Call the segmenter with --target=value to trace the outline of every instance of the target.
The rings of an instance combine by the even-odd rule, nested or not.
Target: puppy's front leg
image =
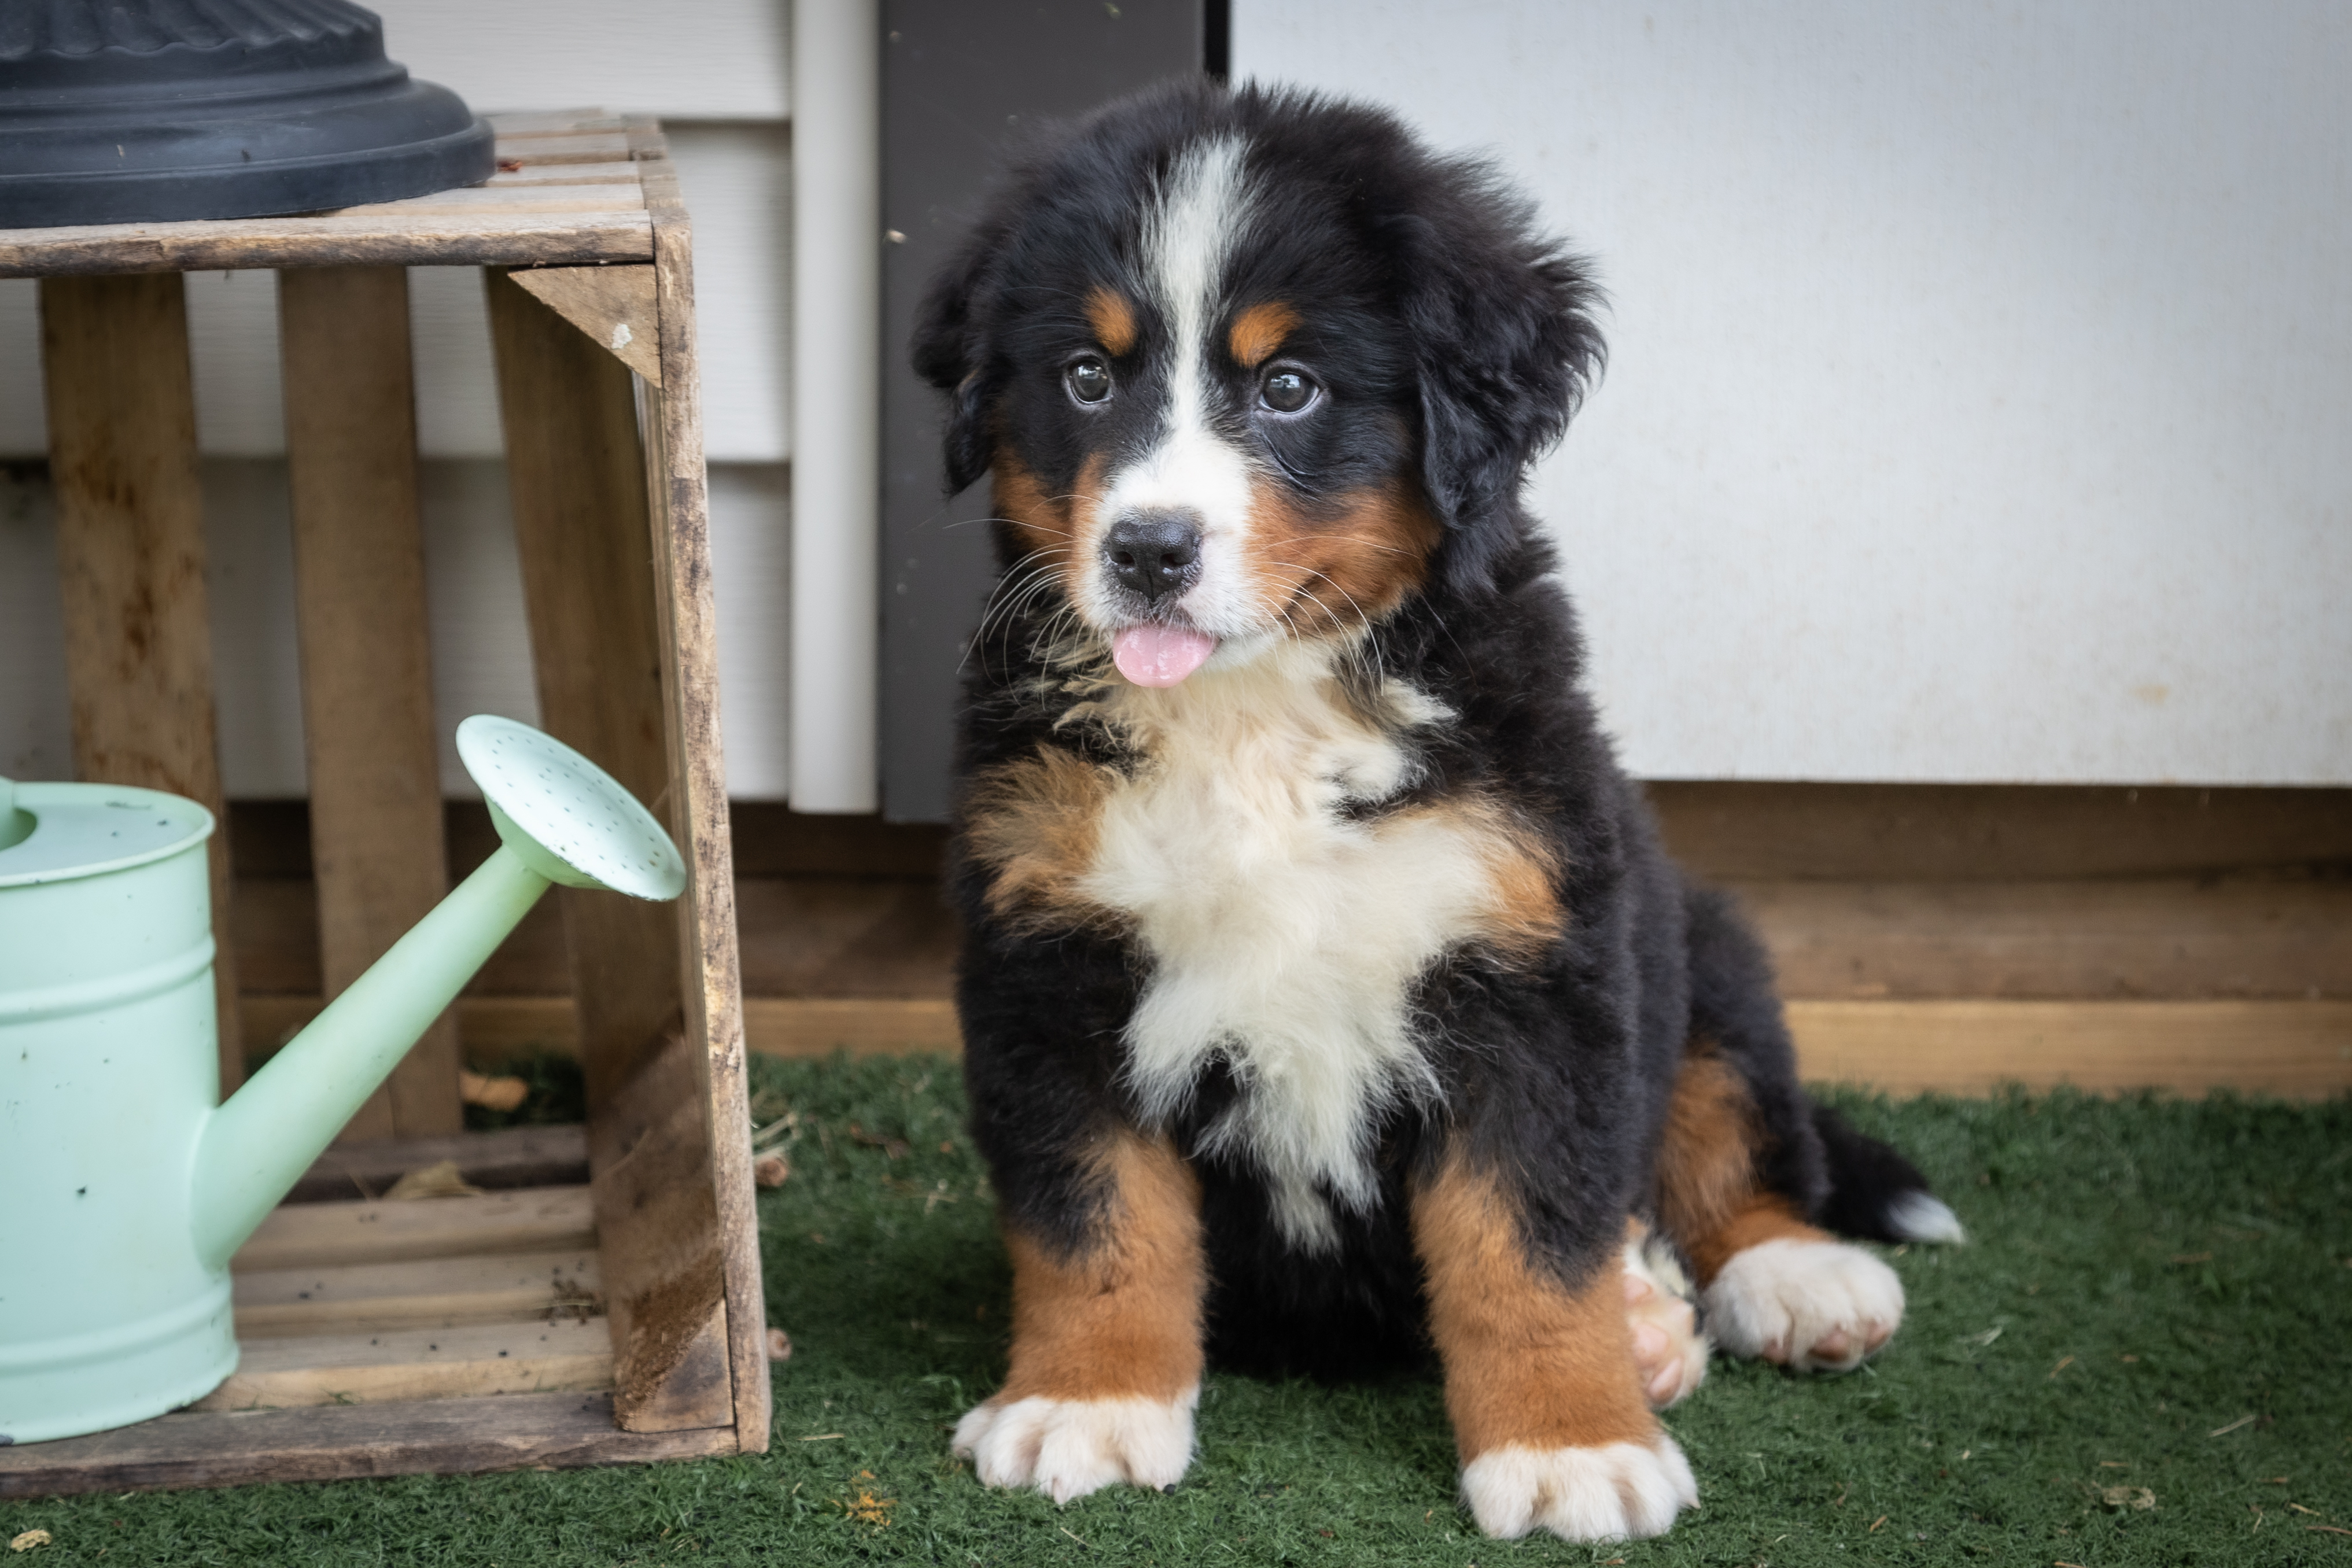
[[[1413,1195],[1412,1228],[1428,1281],[1431,1329],[1444,1364],[1446,1400],[1463,1461],[1463,1495],[1482,1531],[1512,1539],[1540,1526],[1574,1542],[1658,1535],[1670,1528],[1680,1508],[1696,1504],[1696,1482],[1679,1448],[1654,1418],[1639,1383],[1625,1312],[1625,1293],[1615,1255],[1596,1255],[1568,1278],[1532,1254],[1516,1203],[1501,1183],[1456,1155]]]
[[[1204,1279],[1198,1182],[1168,1139],[1149,1140],[1124,1128],[1101,1143],[1095,1158],[1092,1208],[1076,1246],[1059,1245],[1007,1223],[1006,1241],[1014,1270],[1013,1340],[1008,1377],[997,1396],[966,1414],[954,1433],[953,1450],[972,1459],[978,1478],[990,1486],[1035,1486],[1060,1504],[1118,1480],[1158,1489],[1174,1484],[1190,1463],[1202,1364],[1202,1310]]]

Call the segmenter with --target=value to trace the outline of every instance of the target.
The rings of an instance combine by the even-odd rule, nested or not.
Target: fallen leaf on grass
[[[895,1505],[897,1500],[876,1498],[869,1487],[860,1487],[855,1499],[839,1504],[848,1516],[878,1528],[887,1526],[889,1521],[887,1511]],[[856,1479],[869,1481],[875,1478],[870,1470],[861,1470]]]
[[[771,1327],[767,1334],[767,1356],[772,1363],[789,1360],[793,1353],[792,1343],[787,1334],[782,1329]]]
[[[20,1533],[11,1539],[9,1544],[12,1552],[26,1552],[51,1543],[52,1538],[51,1533],[44,1529],[32,1529]]]
[[[1870,1525],[1866,1533],[1871,1533],[1874,1532],[1886,1522],[1890,1516],[1882,1515]]]
[[[2308,1531],[2336,1533],[2341,1535],[2352,1536],[2352,1530],[2332,1525],[2307,1525],[2303,1527]]]
[[[2208,1434],[2209,1437],[2215,1437],[2239,1429],[2257,1420],[2259,1416],[2255,1414],[2249,1414],[2233,1422],[2214,1429]]]
[[[905,1139],[889,1137],[867,1133],[856,1123],[850,1123],[847,1129],[852,1141],[862,1146],[879,1148],[886,1152],[886,1157],[892,1159],[902,1157],[910,1153],[910,1145]]]
[[[2127,1508],[2137,1511],[2147,1511],[2157,1508],[2157,1497],[2150,1489],[2128,1486],[2115,1486],[2104,1489],[2100,1494],[2102,1503],[2112,1511]]]
[[[525,1080],[517,1076],[488,1076],[461,1069],[458,1075],[461,1103],[499,1113],[510,1113],[520,1108],[528,1097],[529,1086]]]
[[[846,1435],[843,1433],[835,1432],[825,1434],[804,1436],[797,1440],[804,1442],[841,1439]]]
[[[456,1160],[446,1160],[404,1174],[383,1196],[386,1201],[416,1200],[478,1195],[482,1189],[466,1181]]]
[[[781,1155],[768,1154],[754,1161],[753,1171],[755,1184],[760,1187],[772,1189],[782,1186],[789,1179],[790,1165]]]
[[[2060,1359],[2049,1375],[2049,1379],[2053,1380],[2069,1365],[2074,1364],[2077,1358],[2072,1355]]]

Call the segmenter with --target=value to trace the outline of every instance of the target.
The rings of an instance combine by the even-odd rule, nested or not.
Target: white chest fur
[[[1475,817],[1446,810],[1399,812],[1370,824],[1346,819],[1345,804],[1394,792],[1412,763],[1396,732],[1444,716],[1437,706],[1408,688],[1392,696],[1393,726],[1373,727],[1349,708],[1312,651],[1297,648],[1234,672],[1210,672],[1166,691],[1127,687],[1108,704],[1151,761],[1103,801],[1094,860],[1081,884],[1087,898],[1125,915],[1153,967],[1128,1032],[1133,1086],[1150,1114],[1179,1109],[1210,1060],[1223,1055],[1243,1091],[1235,1106],[1211,1131],[1212,1142],[1251,1158],[1268,1176],[1284,1231],[1302,1249],[1323,1249],[1336,1242],[1326,1197],[1360,1209],[1376,1197],[1369,1149],[1375,1113],[1399,1097],[1434,1092],[1434,1081],[1416,1048],[1408,1001],[1413,980],[1445,950],[1482,935],[1496,904],[1492,840]]]

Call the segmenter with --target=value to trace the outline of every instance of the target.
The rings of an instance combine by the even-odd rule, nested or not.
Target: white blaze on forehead
[[[1260,628],[1244,545],[1248,531],[1252,471],[1251,456],[1216,433],[1211,423],[1211,335],[1217,324],[1225,265],[1250,228],[1253,204],[1241,138],[1226,136],[1197,141],[1182,151],[1154,191],[1142,226],[1144,286],[1168,330],[1166,398],[1160,428],[1150,450],[1108,476],[1097,522],[1106,529],[1124,513],[1149,510],[1182,510],[1195,515],[1203,531],[1201,580],[1180,606],[1199,629],[1227,638]],[[1102,612],[1108,586],[1097,575],[1081,608]]]

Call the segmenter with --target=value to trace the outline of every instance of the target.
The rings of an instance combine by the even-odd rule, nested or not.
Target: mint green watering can
[[[607,774],[551,737],[510,720],[476,716],[458,727],[457,749],[488,800],[502,847],[234,1095],[219,1105],[206,852],[215,820],[190,800],[111,785],[0,783],[0,1444],[47,1440],[141,1421],[204,1396],[236,1368],[228,1260],[551,883],[667,901],[683,890],[686,868],[660,824]]]

